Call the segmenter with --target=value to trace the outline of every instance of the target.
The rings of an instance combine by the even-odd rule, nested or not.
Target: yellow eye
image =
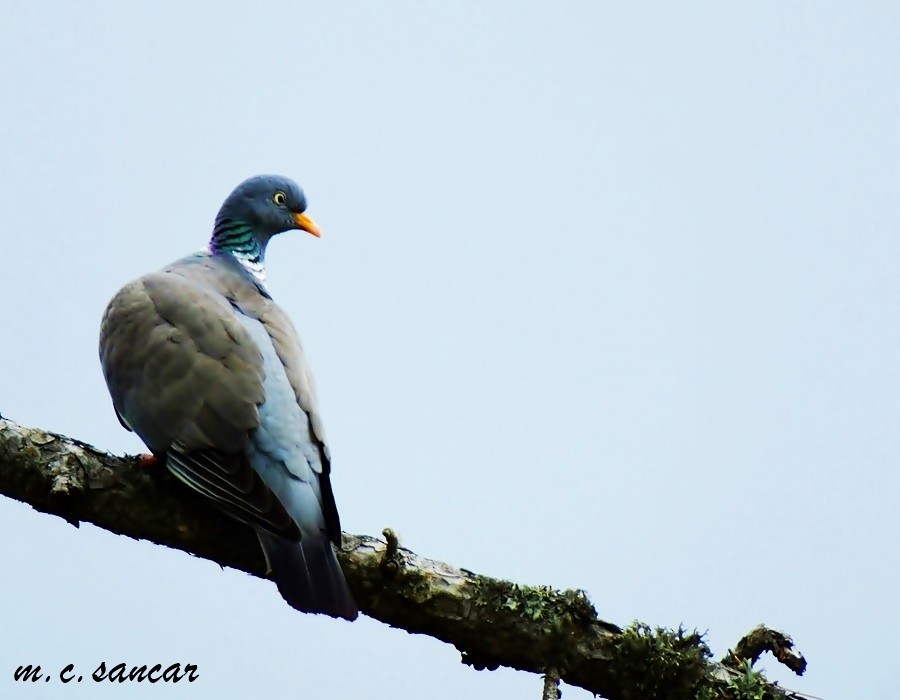
[[[280,206],[285,204],[286,200],[286,195],[282,192],[279,191],[274,194],[273,199],[274,203]]]

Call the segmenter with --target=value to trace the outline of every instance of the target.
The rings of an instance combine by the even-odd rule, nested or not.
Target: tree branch
[[[741,688],[752,686],[753,698],[797,698],[745,667],[733,668],[713,662],[700,635],[656,630],[638,624],[625,630],[600,619],[583,591],[560,591],[544,586],[525,586],[492,578],[421,557],[400,546],[391,530],[384,531],[386,543],[372,537],[344,534],[340,561],[361,610],[370,617],[411,632],[425,634],[454,645],[461,653],[463,662],[480,670],[505,666],[557,678],[613,700],[637,698],[750,698]],[[29,504],[37,510],[62,517],[75,526],[85,521],[119,534],[172,547],[263,578],[266,566],[252,530],[222,515],[204,499],[179,484],[163,469],[147,470],[136,457],[116,457],[71,438],[18,425],[0,416],[0,494]]]

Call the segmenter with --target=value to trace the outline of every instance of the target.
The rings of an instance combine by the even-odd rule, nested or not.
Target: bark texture
[[[663,698],[695,700],[800,697],[768,682],[739,659],[760,654],[759,648],[725,657],[730,663],[714,663],[700,636],[637,625],[625,630],[600,619],[583,591],[559,591],[546,586],[526,586],[500,580],[425,558],[401,547],[390,530],[383,531],[384,540],[344,533],[340,561],[362,612],[389,625],[452,643],[461,653],[463,662],[479,670],[505,666],[557,678],[612,700]],[[166,545],[263,578],[266,570],[255,534],[248,528],[220,514],[203,499],[179,484],[163,469],[147,469],[137,457],[116,457],[71,438],[38,429],[27,428],[0,417],[0,493],[73,523],[88,522],[118,534]]]

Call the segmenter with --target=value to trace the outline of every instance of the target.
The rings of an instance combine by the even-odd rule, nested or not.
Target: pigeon
[[[296,610],[353,620],[359,612],[332,547],[341,543],[341,527],[330,479],[330,463],[312,377],[297,333],[286,313],[272,300],[265,283],[265,252],[271,237],[287,230],[302,230],[320,237],[320,229],[306,213],[306,197],[296,182],[282,176],[260,175],[242,182],[225,200],[216,217],[208,248],[128,283],[112,298],[103,315],[99,345],[100,362],[117,417],[125,428],[136,433],[153,454],[178,480],[211,500],[223,512],[255,529],[271,575],[285,601]]]

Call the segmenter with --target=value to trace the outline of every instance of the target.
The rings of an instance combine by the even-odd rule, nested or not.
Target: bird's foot
[[[162,464],[158,458],[152,454],[143,454],[138,456],[137,463],[138,468],[149,471],[155,471],[161,468]]]

